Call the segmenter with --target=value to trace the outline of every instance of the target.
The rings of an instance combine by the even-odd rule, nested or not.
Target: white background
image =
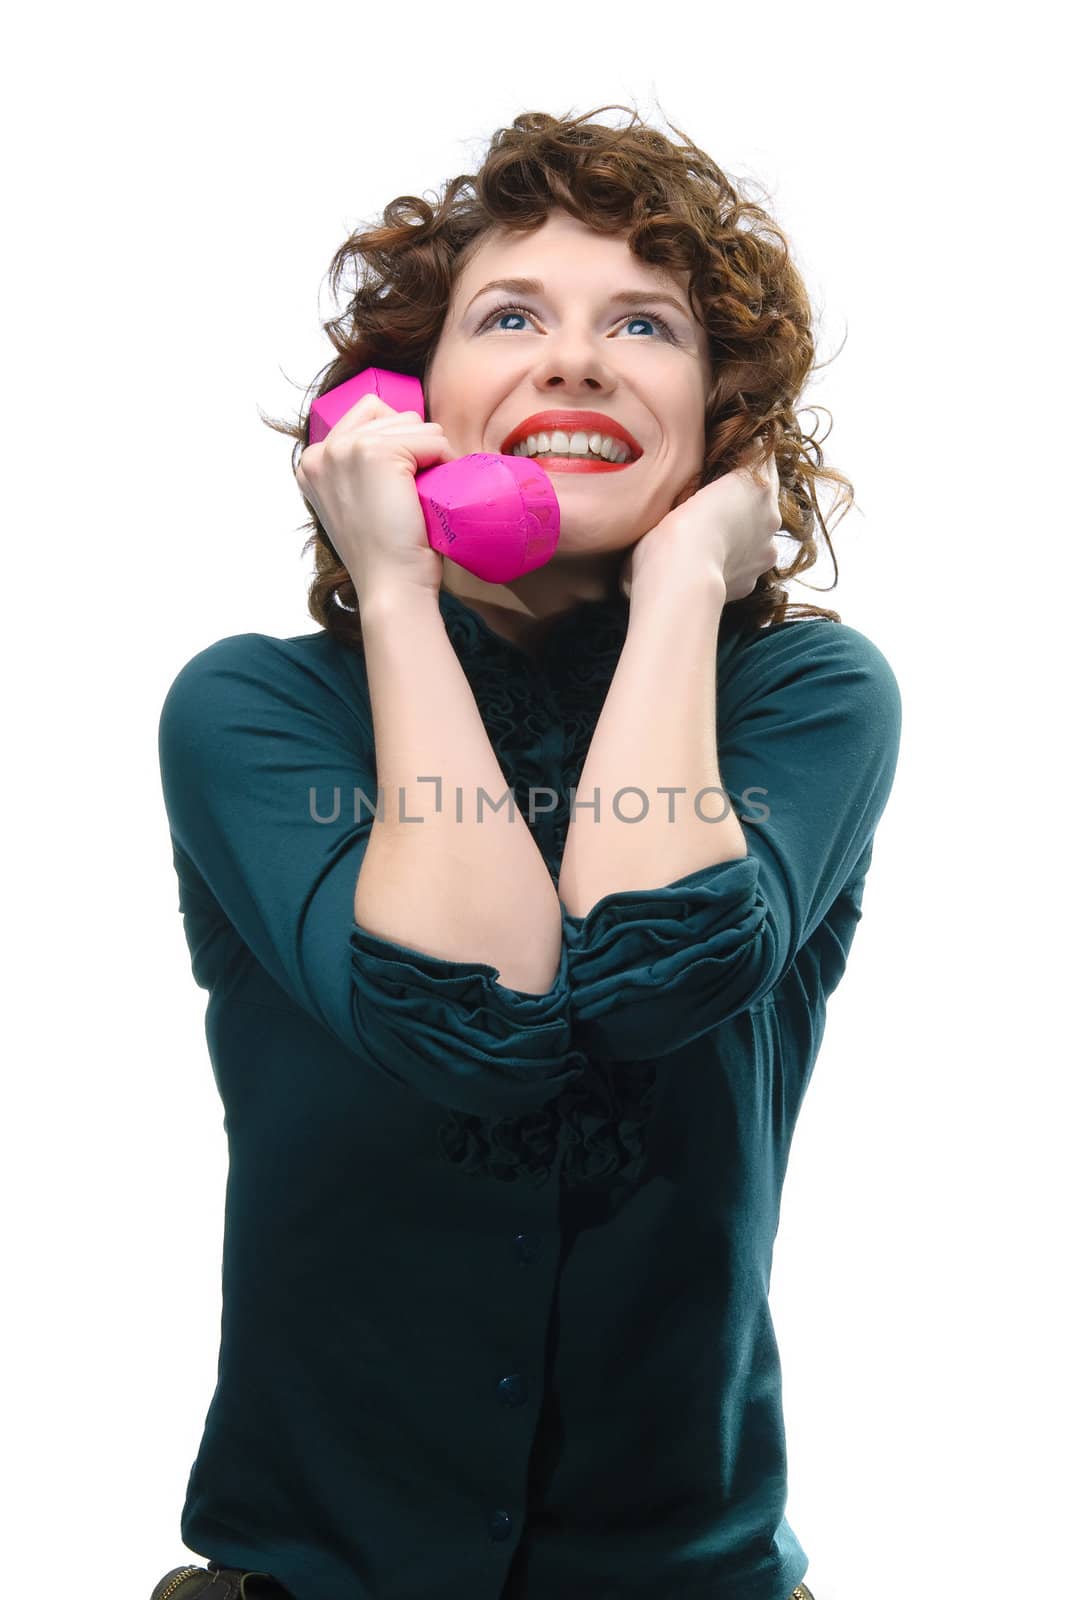
[[[347,233],[401,193],[429,194],[479,163],[488,136],[524,110],[577,113],[622,100],[681,127],[730,174],[765,186],[813,293],[822,360],[844,347],[804,395],[833,412],[824,456],[854,482],[859,506],[833,529],[841,582],[823,601],[878,643],[897,672],[905,708],[900,773],[880,831],[858,936],[795,1135],[771,1292],[783,1365],[792,1522],[809,1556],[816,1600],[1068,1593],[1067,1566],[1065,1141],[1064,822],[1057,763],[1066,742],[1066,186],[1054,157],[1064,94],[1042,8],[793,6],[436,8],[276,5],[24,9],[6,32],[4,322],[8,984],[4,1152],[6,1591],[144,1600],[166,1568],[182,1563],[180,1505],[215,1380],[226,1141],[180,920],[156,758],[157,713],[171,679],[196,650],[231,632],[313,632],[289,442],[258,417],[296,413],[306,384],[328,359],[326,264]]]

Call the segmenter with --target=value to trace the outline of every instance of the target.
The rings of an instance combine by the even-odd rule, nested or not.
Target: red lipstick
[[[619,422],[603,413],[585,410],[560,410],[541,411],[530,415],[509,431],[499,448],[500,453],[509,454],[515,445],[535,433],[559,430],[569,433],[581,431],[613,437],[626,445],[634,459],[642,455],[643,451],[631,433]],[[585,462],[581,457],[540,457],[544,463],[568,460],[583,466],[592,465],[598,470],[599,462]],[[604,463],[603,466],[613,470],[632,463]]]
[[[593,457],[542,455],[535,459],[544,470],[560,473],[589,473],[594,474],[619,472],[627,469],[633,462],[610,462],[600,461]]]

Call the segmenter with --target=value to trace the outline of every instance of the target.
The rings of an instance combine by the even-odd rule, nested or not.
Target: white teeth
[[[603,436],[597,432],[579,431],[570,435],[560,429],[536,433],[515,445],[511,453],[530,457],[551,453],[561,455],[593,455],[609,462],[619,463],[630,459],[630,452],[624,444],[608,434]]]

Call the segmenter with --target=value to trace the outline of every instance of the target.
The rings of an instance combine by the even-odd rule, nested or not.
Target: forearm
[[[746,836],[726,796],[699,791],[722,789],[717,756],[716,701],[716,650],[718,626],[725,601],[724,583],[662,572],[633,587],[627,636],[582,770],[564,850],[558,892],[567,912],[582,918],[602,897],[613,892],[662,887],[703,867],[747,856]],[[627,821],[615,814],[614,798],[622,790],[617,807]]]
[[[534,995],[550,992],[561,959],[561,912],[555,887],[526,821],[514,804],[467,679],[448,636],[434,592],[401,588],[372,595],[361,606],[362,633],[373,719],[378,782],[382,797],[355,888],[354,920],[374,935],[446,959],[484,962],[498,968],[502,985]]]

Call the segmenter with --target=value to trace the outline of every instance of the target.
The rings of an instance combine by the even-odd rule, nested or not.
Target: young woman
[[[794,411],[815,359],[809,302],[780,232],[702,152],[632,120],[618,128],[576,118],[526,114],[495,135],[480,173],[452,180],[437,206],[405,196],[337,252],[331,278],[364,267],[344,315],[326,325],[337,353],[316,395],[373,365],[421,379],[427,419],[369,394],[313,445],[306,412],[290,432],[317,553],[309,635],[231,635],[202,650],[178,672],[160,716],[161,768],[194,977],[209,992],[205,1026],[229,1141],[220,1367],[180,1521],[183,1543],[209,1561],[166,1573],[153,1600],[288,1595],[304,1600],[780,1600],[807,1596],[805,1551],[789,1523],[779,1360],[767,1293],[791,1135],[858,921],[875,832],[893,783],[901,720],[896,678],[878,647],[831,611],[790,605],[780,581],[814,564],[818,480],[837,480]],[[537,454],[560,502],[560,541],[551,560],[512,583],[490,584],[430,547],[413,475],[472,452]],[[797,546],[789,568],[777,568],[776,532]]]

